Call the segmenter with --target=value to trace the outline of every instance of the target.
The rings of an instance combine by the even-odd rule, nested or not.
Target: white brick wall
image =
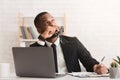
[[[18,28],[17,23],[17,17],[19,12],[23,12],[23,14],[27,15],[31,15],[35,16],[36,15],[40,12],[43,11],[47,11],[53,14],[53,16],[56,15],[63,15],[64,12],[66,12],[67,16],[67,35],[76,36],[80,39],[82,43],[83,43],[96,59],[100,60],[104,55],[107,56],[105,63],[107,63],[107,67],[108,65],[109,67],[110,59],[116,55],[119,55],[120,51],[120,27],[119,29],[120,23],[120,1],[118,0],[72,0],[47,0],[48,1],[44,0],[0,0],[0,62],[8,62],[13,63],[12,57],[12,53],[11,49],[13,46],[17,46],[17,33]],[[13,71],[13,69],[11,66],[12,70],[10,71]]]

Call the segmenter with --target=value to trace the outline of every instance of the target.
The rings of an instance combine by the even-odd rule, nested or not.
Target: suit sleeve
[[[79,59],[88,72],[93,72],[93,67],[95,64],[99,64],[99,62],[93,58],[89,52],[77,38],[75,36],[75,39],[77,47],[77,54]]]

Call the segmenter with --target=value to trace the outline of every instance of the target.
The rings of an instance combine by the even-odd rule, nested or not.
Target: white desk
[[[70,75],[67,75],[63,77],[55,78],[38,78],[24,77],[18,77],[14,74],[11,75],[7,78],[0,78],[0,80],[120,80],[120,79],[111,79],[108,77],[94,77],[86,78],[82,78],[74,77]]]

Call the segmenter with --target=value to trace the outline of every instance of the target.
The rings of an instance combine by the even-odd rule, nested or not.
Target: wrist
[[[97,64],[96,63],[93,67],[93,71],[96,72],[97,68]]]

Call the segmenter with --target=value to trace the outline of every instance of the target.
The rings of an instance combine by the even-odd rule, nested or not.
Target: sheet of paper
[[[69,73],[69,75],[82,78],[87,77],[109,77],[109,74],[103,74],[99,75],[93,72],[72,72],[74,73]]]

